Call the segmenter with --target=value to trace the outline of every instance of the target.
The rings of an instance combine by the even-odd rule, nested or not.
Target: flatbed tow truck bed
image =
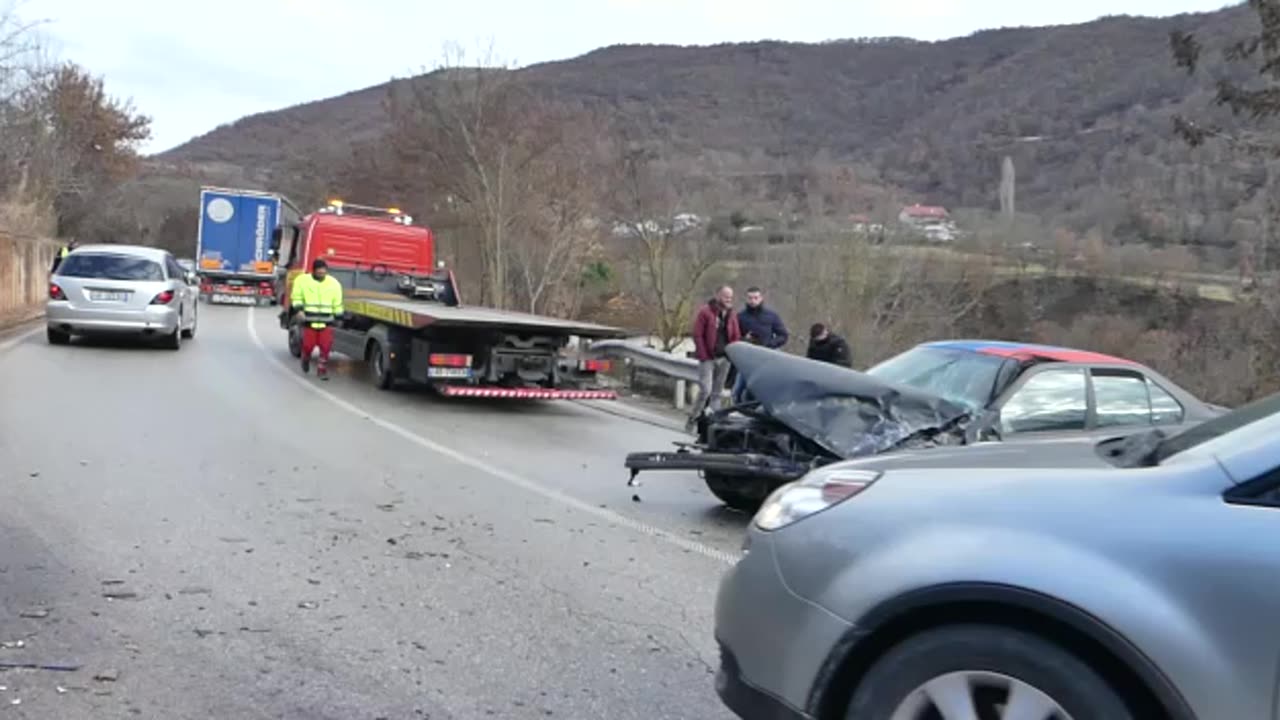
[[[346,301],[346,309],[350,312],[402,327],[416,329],[429,327],[484,327],[512,332],[543,332],[554,330],[570,335],[593,339],[618,338],[625,337],[626,333],[617,328],[519,312],[480,307],[454,306],[418,301],[355,296]]]

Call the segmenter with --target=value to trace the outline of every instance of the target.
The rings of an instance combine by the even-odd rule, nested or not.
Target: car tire
[[[186,339],[194,339],[196,335],[198,323],[198,311],[193,306],[193,317],[190,329],[182,331],[182,337]]]
[[[774,486],[768,481],[712,471],[705,471],[704,480],[710,492],[727,506],[733,509],[750,513],[756,512],[767,498]]]
[[[976,717],[999,717],[999,706],[1007,704],[1013,693],[1042,710],[1035,717],[1106,718],[1110,720],[1133,720],[1133,714],[1113,688],[1081,659],[1059,646],[1028,632],[992,625],[953,625],[923,632],[899,643],[874,663],[859,683],[845,714],[846,720],[917,720],[933,717],[953,717],[938,709],[932,698],[966,699],[976,707]],[[1056,707],[1057,716],[1047,710]]]
[[[289,325],[287,339],[289,352],[295,358],[301,358],[302,354],[302,333],[301,329],[297,323]]]
[[[389,359],[380,342],[372,339],[366,352],[366,360],[371,380],[375,387],[384,390],[390,389],[394,383],[394,377],[391,371]]]
[[[47,335],[47,342],[52,345],[66,345],[70,343],[71,335],[66,332],[52,328],[47,328],[46,337]]]
[[[161,345],[162,348],[175,351],[180,349],[182,344],[182,339],[181,318],[179,318],[178,325],[172,333],[162,338]]]

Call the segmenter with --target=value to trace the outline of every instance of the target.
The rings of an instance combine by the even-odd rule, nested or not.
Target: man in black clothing
[[[824,323],[815,323],[810,330],[810,341],[807,352],[807,358],[851,368],[852,368],[852,357],[850,347],[845,339],[831,332]]]

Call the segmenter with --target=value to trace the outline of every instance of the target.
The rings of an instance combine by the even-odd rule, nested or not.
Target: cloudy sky
[[[909,36],[928,40],[952,37],[991,27],[1082,22],[1106,14],[1164,15],[1215,9],[1235,3],[1224,0],[1075,0],[1071,2],[1010,0],[520,0],[461,1],[423,0],[122,0],[17,0],[24,17],[48,21],[42,30],[60,56],[79,62],[105,77],[110,93],[133,98],[137,107],[154,118],[154,139],[145,150],[161,151],[245,115],[341,94],[427,69],[437,63],[449,43],[469,48],[492,47],[502,60],[520,65],[571,57],[602,46],[623,43],[706,44],[764,39],[813,41],[862,36]]]

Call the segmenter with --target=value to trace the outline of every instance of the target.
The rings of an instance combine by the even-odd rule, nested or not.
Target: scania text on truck
[[[279,296],[280,277],[273,251],[272,241],[281,225],[296,222],[301,215],[288,200],[278,194],[239,189],[203,187],[200,196],[200,213],[197,236],[196,270],[200,278],[200,297],[206,302],[227,304],[256,305],[274,304]]]
[[[598,386],[599,373],[608,369],[609,360],[583,359],[570,348],[575,337],[583,347],[593,339],[624,337],[618,328],[516,312],[464,305],[453,272],[436,259],[433,233],[396,208],[378,208],[334,202],[276,233],[274,248],[287,273],[279,295],[281,327],[288,331],[288,348],[296,358],[301,356],[301,328],[288,307],[292,282],[318,258],[326,260],[329,274],[343,284],[346,315],[334,324],[334,352],[365,362],[372,381],[383,390],[400,381],[430,385],[445,396],[543,399],[613,399],[616,393]]]

